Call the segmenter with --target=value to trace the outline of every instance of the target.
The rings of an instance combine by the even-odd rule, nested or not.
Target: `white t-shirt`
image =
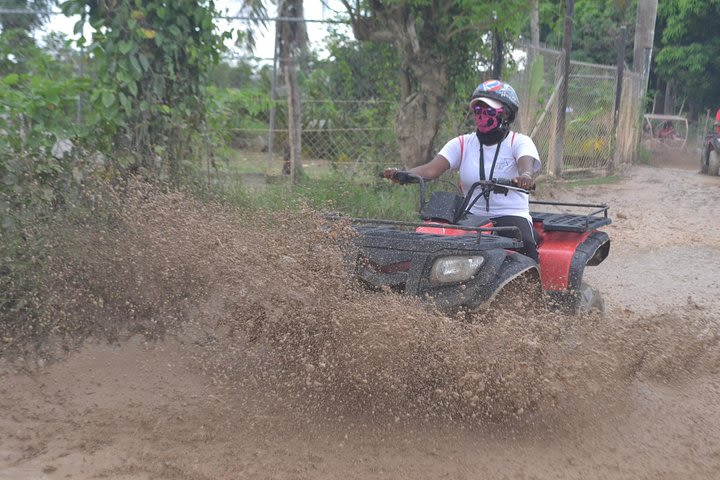
[[[541,164],[536,146],[529,136],[511,131],[499,145],[500,149],[491,178],[491,169],[498,145],[483,146],[484,167],[486,179],[496,178],[511,179],[519,175],[517,159],[523,156],[530,156],[535,160],[532,167],[533,173],[540,170]],[[474,132],[451,139],[438,153],[449,161],[451,169],[459,171],[462,190],[467,194],[472,184],[480,180],[480,144],[477,136]],[[531,223],[528,195],[520,192],[510,190],[507,195],[491,193],[489,199],[489,210],[486,210],[485,198],[479,198],[472,208],[471,213],[479,215],[487,215],[494,217],[509,215],[521,216],[527,218]],[[463,157],[461,160],[461,138],[464,143],[462,150]],[[480,189],[475,189],[478,194]]]

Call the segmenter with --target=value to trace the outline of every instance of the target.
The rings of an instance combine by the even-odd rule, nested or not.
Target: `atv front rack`
[[[530,201],[530,204],[539,205],[547,205],[563,207],[569,207],[592,208],[593,210],[586,214],[559,213],[539,212],[531,212],[532,221],[542,223],[544,231],[587,232],[610,224],[611,220],[608,216],[608,205],[604,204],[585,204],[542,201]]]
[[[360,218],[350,218],[349,221],[355,224],[375,225],[357,228],[363,237],[363,243],[367,245],[392,243],[394,248],[403,249],[434,251],[439,249],[470,250],[501,248],[499,249],[520,249],[523,245],[519,229],[515,227],[473,227],[442,223],[395,221]],[[397,227],[425,227],[464,231],[468,234],[456,235],[448,235],[402,230]],[[513,237],[507,237],[496,234],[502,232],[512,233]]]

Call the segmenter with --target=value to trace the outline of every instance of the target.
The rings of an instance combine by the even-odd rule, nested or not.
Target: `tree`
[[[278,16],[282,18],[290,18],[298,20],[277,20],[276,25],[276,36],[277,50],[275,54],[280,57],[280,66],[288,95],[288,142],[283,173],[289,174],[293,183],[297,180],[302,170],[301,151],[302,114],[301,109],[300,92],[297,75],[297,71],[300,55],[307,47],[307,34],[303,14],[303,0],[278,0]],[[248,14],[254,19],[253,25],[266,27],[269,20],[266,3],[275,3],[275,0],[242,0],[240,12]],[[254,51],[255,43],[254,32],[250,29],[239,33],[237,42],[250,52]]]
[[[218,61],[227,34],[217,34],[213,21],[215,13],[213,0],[170,2],[155,0],[136,2],[128,0],[67,0],[61,6],[65,15],[81,15],[74,31],[81,32],[86,19],[95,30],[88,50],[97,68],[97,87],[90,99],[105,122],[107,130],[114,132],[114,145],[119,166],[170,175],[174,179],[179,179],[182,168],[190,164],[194,138],[204,125],[205,117],[204,87],[211,67]]]
[[[36,43],[32,35],[33,30],[43,24],[47,19],[47,12],[49,8],[49,0],[9,0],[3,3],[2,7],[9,10],[28,11],[36,12],[35,14],[19,13],[3,13],[0,17],[0,34],[10,43],[14,44],[16,48],[13,61],[9,61],[7,57],[0,59],[0,72],[22,72],[25,61],[23,54],[34,47]]]
[[[632,36],[634,32],[635,6],[636,0],[576,0],[574,8],[575,16],[572,40],[574,60],[611,65],[616,64],[616,44],[620,27],[625,24],[629,27],[627,35]],[[539,0],[540,40],[555,47],[560,47],[563,36],[563,0]],[[626,60],[631,61],[631,50]]]
[[[337,32],[332,32],[327,38],[326,47],[329,53],[329,61],[321,68],[315,70],[326,75],[327,79],[322,86],[323,92],[311,92],[319,98],[325,98],[329,97],[333,99],[362,101],[370,99],[392,102],[397,102],[399,95],[397,71],[401,68],[400,60],[396,51],[392,46],[384,43],[360,42]]]
[[[360,1],[341,0],[350,18],[354,34],[357,40],[383,42],[393,44],[402,60],[400,75],[401,98],[395,121],[401,159],[406,168],[423,163],[432,158],[435,138],[445,111],[456,100],[455,87],[458,81],[474,76],[476,85],[481,79],[476,71],[492,62],[491,41],[493,31],[503,32],[502,39],[516,36],[524,19],[520,9],[528,4],[525,0],[488,1],[482,2],[463,0],[446,1],[434,0],[381,0]]]
[[[53,0],[7,0],[3,2],[2,8],[10,10],[27,10],[35,12],[35,14],[17,13],[4,13],[0,18],[0,29],[4,32],[10,30],[21,30],[28,33],[40,26],[47,20],[47,12]]]
[[[658,21],[656,29],[656,46],[659,42],[659,50],[655,56],[656,73],[659,81],[666,84],[672,81],[677,93],[682,96],[693,111],[704,111],[707,107],[714,111],[720,102],[718,95],[720,89],[720,33],[720,1],[680,0],[673,2],[660,2],[658,6]]]
[[[301,150],[302,114],[301,110],[300,93],[297,75],[298,54],[307,48],[307,34],[303,17],[303,0],[280,0],[279,13],[280,18],[293,18],[297,21],[284,21],[278,20],[277,25],[278,51],[280,58],[280,64],[288,94],[288,115],[289,157],[285,171],[289,174],[294,184],[302,171]]]

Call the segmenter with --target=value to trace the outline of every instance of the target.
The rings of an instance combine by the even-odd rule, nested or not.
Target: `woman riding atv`
[[[541,164],[536,146],[530,137],[510,130],[510,126],[518,115],[519,101],[516,92],[509,84],[496,80],[489,80],[480,84],[473,93],[469,106],[473,113],[477,127],[475,132],[459,136],[448,141],[432,161],[413,168],[407,172],[429,179],[435,179],[449,169],[459,171],[461,188],[465,193],[476,181],[497,178],[509,178],[516,186],[530,191],[535,185],[534,176],[541,170]],[[519,252],[539,262],[538,253],[530,216],[528,194],[511,190],[504,194],[487,191],[482,199],[475,200],[470,214],[489,216],[496,226],[513,226],[519,228],[524,246]],[[397,168],[388,168],[383,171],[383,177],[396,182]]]

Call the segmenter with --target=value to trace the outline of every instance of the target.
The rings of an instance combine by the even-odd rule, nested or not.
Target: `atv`
[[[487,192],[506,193],[511,190],[529,193],[506,179],[481,180],[474,184],[464,196],[453,192],[433,191],[428,201],[423,177],[406,172],[397,172],[395,179],[401,184],[418,183],[420,222],[409,222],[355,218],[351,220],[357,232],[354,241],[356,249],[353,265],[355,277],[368,287],[375,289],[387,289],[431,299],[440,310],[474,312],[486,306],[503,291],[511,291],[514,285],[529,285],[542,295],[544,305],[572,314],[604,311],[604,303],[599,292],[582,281],[585,266],[599,265],[609,254],[610,240],[608,234],[597,229],[611,223],[607,205],[530,201],[533,205],[582,208],[585,214],[531,212],[538,245],[540,264],[516,251],[523,246],[519,230],[515,227],[495,227],[490,218],[468,214],[475,201]]]

